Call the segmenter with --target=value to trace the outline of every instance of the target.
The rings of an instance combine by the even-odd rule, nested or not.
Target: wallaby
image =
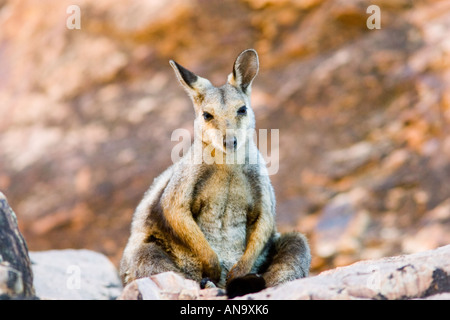
[[[124,284],[136,279],[168,271],[177,272],[204,285],[226,287],[230,297],[276,285],[308,275],[311,259],[310,251],[306,238],[298,231],[280,235],[275,228],[275,196],[264,161],[253,139],[252,131],[255,127],[255,116],[250,104],[251,85],[260,68],[256,50],[249,49],[242,52],[237,58],[225,85],[218,87],[213,86],[210,81],[197,75],[171,60],[170,63],[179,81],[192,100],[195,111],[194,132],[195,136],[192,146],[184,156],[155,179],[134,213],[130,236],[120,264],[120,274]],[[204,155],[212,156],[217,161],[206,161],[193,155],[199,150]],[[243,149],[245,161],[235,161]],[[256,161],[249,161],[252,155],[256,155]]]

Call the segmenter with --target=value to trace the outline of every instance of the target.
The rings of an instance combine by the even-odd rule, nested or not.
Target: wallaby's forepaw
[[[203,289],[216,288],[216,286],[214,282],[209,278],[203,278],[200,282],[200,288]]]
[[[243,277],[249,274],[251,266],[251,264],[245,263],[241,260],[234,265],[228,273],[226,279],[227,284],[234,279]]]
[[[257,274],[248,274],[244,276],[232,279],[227,283],[226,288],[227,295],[229,299],[239,296],[260,291],[266,288],[266,283],[264,279],[261,275]]]
[[[221,274],[221,266],[218,258],[216,254],[212,250],[212,254],[208,257],[210,258],[205,259],[202,264],[203,266],[203,270],[202,277],[204,278],[208,278],[213,282],[215,283],[219,282]]]

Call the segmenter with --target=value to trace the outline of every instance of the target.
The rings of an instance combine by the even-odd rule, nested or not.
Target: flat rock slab
[[[30,256],[34,278],[34,285],[37,297],[41,299],[87,300],[102,300],[115,299],[121,294],[122,288],[121,282],[116,269],[106,256],[100,253],[88,250],[76,250],[69,249],[65,250],[55,250],[36,252],[30,252]]]
[[[348,266],[325,271],[316,276],[297,280],[274,288],[270,288],[257,293],[244,296],[237,299],[413,299],[417,298],[436,299],[449,299],[450,287],[450,244],[437,249],[409,255],[405,255],[373,260],[361,261]]]

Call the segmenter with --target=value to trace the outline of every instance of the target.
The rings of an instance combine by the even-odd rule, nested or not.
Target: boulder
[[[30,262],[28,254],[28,247],[23,237],[18,228],[16,215],[9,205],[5,196],[0,191],[0,299],[11,299],[30,298],[34,297],[33,274],[30,266]]]
[[[404,255],[373,260],[361,261],[345,267],[341,267],[322,272],[318,275],[296,280],[276,287],[266,289],[259,292],[235,298],[239,300],[287,300],[308,299],[312,300],[321,299],[450,299],[450,245],[436,249],[408,255]],[[172,272],[168,272],[136,280],[127,285],[121,295],[119,299],[167,300],[171,299],[182,300],[210,300],[227,299],[224,290],[215,288],[201,290],[197,283]]]
[[[450,285],[450,245],[433,250],[425,251],[420,253],[390,257],[374,260],[361,261],[348,266],[325,271],[316,276],[306,278],[293,281],[277,287],[267,289],[257,293],[247,295],[237,299],[415,299],[419,298],[432,299],[449,299]]]
[[[67,249],[65,250],[53,250],[37,252],[30,252],[30,256],[34,275],[34,284],[36,291],[36,295],[41,299],[87,300],[108,300],[117,298],[120,294],[122,290],[121,282],[115,267],[105,255],[89,250],[84,249],[80,250]]]
[[[223,300],[227,298],[223,289],[216,288],[212,288],[200,290],[200,287],[198,283],[190,279],[186,279],[181,275],[174,272],[165,272],[145,278],[138,279],[128,284],[124,289],[119,299],[122,300]]]

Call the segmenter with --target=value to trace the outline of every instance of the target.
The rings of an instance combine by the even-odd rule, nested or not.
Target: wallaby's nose
[[[233,138],[224,138],[223,144],[224,144],[225,149],[229,149],[235,150],[237,146],[237,141],[236,137],[231,137]]]

